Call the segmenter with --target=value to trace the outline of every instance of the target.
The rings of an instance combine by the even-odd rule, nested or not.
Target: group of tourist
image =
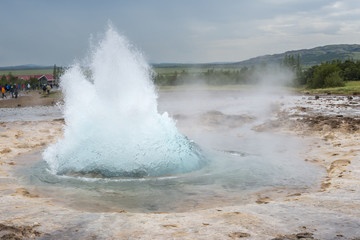
[[[20,91],[29,90],[31,86],[30,86],[29,82],[28,84],[12,84],[14,85],[9,84],[5,84],[5,85],[0,87],[2,95],[2,98],[7,98],[7,93],[10,93],[12,98],[17,98],[18,96],[18,92]]]

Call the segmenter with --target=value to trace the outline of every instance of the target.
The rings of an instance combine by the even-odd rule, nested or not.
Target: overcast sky
[[[353,44],[360,44],[360,0],[334,1],[330,0],[180,0],[36,0],[0,0],[0,66],[9,66],[25,64],[54,65],[70,65],[74,60],[83,58],[89,48],[90,36],[98,36],[105,32],[109,21],[119,33],[123,35],[139,49],[143,52],[149,62],[156,63],[173,62],[177,63],[224,62],[240,61],[261,55],[279,53],[287,51],[340,43]]]

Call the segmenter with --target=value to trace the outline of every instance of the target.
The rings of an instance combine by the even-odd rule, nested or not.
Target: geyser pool
[[[104,38],[93,52],[89,66],[85,68],[75,63],[61,78],[61,87],[65,96],[64,116],[66,124],[64,128],[64,137],[55,144],[48,147],[43,154],[43,158],[47,163],[52,173],[61,175],[77,173],[86,174],[96,174],[105,177],[134,177],[171,175],[193,171],[204,167],[205,161],[200,150],[197,146],[178,131],[173,120],[165,113],[159,114],[157,110],[157,95],[151,79],[151,70],[140,53],[133,48],[126,39],[118,34],[110,26]]]
[[[78,64],[69,69],[62,78],[61,86],[65,96],[64,116],[66,124],[64,128],[64,137],[56,143],[47,148],[42,155],[44,160],[30,167],[19,168],[18,179],[22,179],[31,193],[46,196],[76,208],[94,211],[120,211],[124,210],[144,212],[163,211],[183,211],[233,205],[252,201],[264,190],[285,195],[301,192],[315,186],[321,171],[303,160],[302,146],[304,139],[274,133],[258,132],[253,129],[270,119],[271,115],[264,117],[275,99],[286,102],[286,97],[244,94],[244,91],[183,91],[179,90],[160,92],[159,102],[153,85],[150,79],[151,71],[141,55],[131,47],[127,41],[110,28],[105,37],[94,51],[88,68],[82,67]],[[32,157],[24,156],[28,165],[29,159],[40,160],[40,156],[36,155]],[[192,142],[179,132],[177,127],[187,136],[198,144]],[[177,124],[167,115],[177,117]]]
[[[309,139],[281,133],[254,131],[254,127],[259,124],[256,120],[256,110],[249,104],[259,99],[237,91],[177,91],[159,91],[158,108],[160,112],[168,111],[170,116],[177,116],[177,126],[179,130],[200,145],[206,155],[211,161],[199,170],[186,173],[159,177],[129,178],[104,178],[81,174],[69,176],[52,174],[48,170],[48,166],[36,152],[31,155],[22,155],[23,161],[15,161],[19,169],[16,179],[21,179],[23,184],[30,193],[49,198],[67,206],[86,211],[120,211],[149,212],[160,211],[179,212],[191,210],[235,205],[256,201],[258,195],[273,198],[271,194],[279,194],[285,196],[295,193],[300,193],[319,186],[319,177],[325,176],[325,171],[304,160],[308,148],[306,146],[314,144],[318,139]],[[272,101],[277,101],[281,104],[289,101],[289,97],[271,96]],[[244,122],[237,119],[248,119],[248,116],[254,116],[254,121]],[[215,113],[223,112],[222,118],[227,121],[219,121],[220,115]],[[60,121],[53,121],[56,127],[61,125]],[[22,109],[14,109],[15,114]],[[39,128],[44,129],[40,121]],[[21,162],[27,165],[22,168]],[[302,101],[301,96],[296,97]]]

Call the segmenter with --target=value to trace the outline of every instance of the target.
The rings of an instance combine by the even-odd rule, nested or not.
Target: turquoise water
[[[65,176],[53,174],[49,170],[46,162],[37,160],[37,164],[22,169],[19,173],[26,176],[24,181],[31,186],[30,190],[80,210],[99,211],[106,211],[163,212],[177,212],[214,207],[218,207],[245,203],[255,199],[252,194],[257,192],[271,189],[275,192],[280,189],[284,194],[308,190],[317,186],[318,180],[322,174],[322,170],[306,162],[301,158],[303,149],[303,139],[276,134],[252,133],[248,132],[247,137],[241,137],[237,135],[245,129],[236,129],[208,132],[208,131],[192,132],[196,135],[208,163],[200,169],[192,172],[155,177],[115,177],[111,178],[93,174],[82,175],[77,173]],[[39,154],[36,158],[40,158]]]

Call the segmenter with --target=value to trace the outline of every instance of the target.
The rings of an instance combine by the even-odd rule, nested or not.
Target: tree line
[[[248,75],[250,75],[250,71],[251,72],[255,70],[251,68],[243,68],[239,70],[235,69],[236,70],[225,69],[206,69],[202,71],[195,73],[191,73],[185,69],[180,72],[176,71],[170,73],[164,74],[156,74],[153,79],[155,84],[160,86],[165,85],[178,85],[189,84],[204,83],[210,85],[238,84],[245,83]]]
[[[305,86],[308,88],[323,88],[344,86],[346,81],[360,81],[360,61],[350,59],[343,61],[339,60],[328,62],[324,62],[320,64],[309,67],[305,69],[301,64],[301,59],[300,55],[285,55],[283,60],[280,64],[280,68],[289,70],[292,74],[291,78],[288,84],[296,87]],[[156,74],[153,78],[154,83],[157,85],[178,85],[200,83],[205,83],[209,85],[243,84],[255,84],[259,82],[259,78],[257,72],[263,72],[272,66],[266,63],[262,63],[262,64],[255,66],[237,68],[231,69],[203,69],[195,73],[192,73],[184,69],[179,72],[176,71],[168,73]]]
[[[350,59],[344,61],[338,60],[329,62],[325,62],[318,65],[313,66],[303,72],[303,78],[308,88],[320,88],[339,87],[344,86],[346,81],[360,81],[360,60],[355,61]]]
[[[300,79],[301,68],[299,59],[292,56],[286,57],[283,62],[280,64],[281,68],[277,65],[276,66],[263,62],[262,64],[250,66],[244,66],[239,68],[223,69],[213,68],[209,69],[201,68],[194,73],[183,68],[179,73],[176,69],[174,72],[160,73],[154,75],[153,80],[156,85],[174,85],[195,84],[197,83],[211,85],[219,85],[242,84],[256,84],[264,81],[268,72],[276,74],[276,71],[281,71],[285,69],[295,73],[296,79]]]

